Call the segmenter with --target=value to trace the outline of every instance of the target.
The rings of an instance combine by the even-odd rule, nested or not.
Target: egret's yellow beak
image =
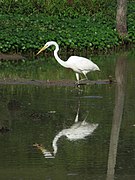
[[[38,55],[39,54],[47,48],[47,46],[43,46],[45,47],[42,47],[36,55]]]

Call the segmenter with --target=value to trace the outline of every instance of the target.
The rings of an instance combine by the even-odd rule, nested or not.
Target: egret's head
[[[49,47],[48,41],[38,52],[36,55],[40,54],[40,53]]]
[[[53,41],[50,41],[46,43],[39,51],[36,55],[40,54],[40,53],[49,47],[49,46],[54,45],[57,43]]]

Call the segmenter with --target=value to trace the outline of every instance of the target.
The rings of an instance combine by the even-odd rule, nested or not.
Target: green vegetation
[[[0,32],[0,52],[8,52],[15,51],[13,52],[37,51],[46,42],[50,40],[55,40],[62,46],[66,48],[70,48],[74,49],[79,48],[85,48],[91,50],[105,50],[126,44],[135,44],[135,19],[134,15],[135,9],[135,5],[132,0],[128,4],[128,36],[124,39],[118,36],[115,27],[115,17],[116,5],[114,2],[105,0],[100,1],[98,0],[90,0],[86,2],[82,0],[75,0],[73,4],[69,5],[66,1],[47,0],[49,1],[37,0],[30,1],[28,0],[20,0],[22,1],[14,0],[9,1],[7,0],[2,0],[0,3],[0,19],[1,23]]]
[[[44,13],[44,14],[53,16],[57,14],[58,15],[63,17],[67,16],[68,17],[70,16],[75,17],[81,15],[79,14],[86,15],[92,15],[100,11],[103,11],[109,13],[114,11],[112,11],[116,6],[116,1],[108,0],[86,0],[88,1],[82,0],[73,0],[73,2],[69,4],[69,0],[62,0],[64,1],[58,0],[14,0],[1,0],[0,3],[0,10],[1,12],[10,13],[22,14],[29,15],[35,13]]]

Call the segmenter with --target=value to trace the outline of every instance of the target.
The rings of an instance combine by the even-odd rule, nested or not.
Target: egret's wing
[[[95,67],[95,64],[90,60],[86,58],[77,56],[72,56],[68,59],[67,63],[68,62],[69,65],[70,63],[70,67],[76,67],[78,70],[85,71],[89,70],[93,68],[94,65]]]

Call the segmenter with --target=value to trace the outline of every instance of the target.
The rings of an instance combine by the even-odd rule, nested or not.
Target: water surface
[[[34,179],[59,180],[72,179],[111,180],[115,179],[120,180],[128,180],[135,179],[135,126],[135,98],[134,93],[135,83],[135,73],[134,69],[135,65],[135,54],[131,53],[127,55],[116,55],[93,57],[102,70],[100,74],[93,73],[89,75],[89,79],[106,79],[110,75],[116,78],[117,83],[109,85],[105,84],[82,86],[79,91],[77,87],[59,87],[54,86],[50,87],[29,85],[0,85],[0,126],[1,130],[0,137],[0,179]],[[27,78],[46,79],[74,79],[74,73],[68,71],[57,66],[59,71],[53,67],[43,72],[44,76],[42,74],[42,68],[32,70],[36,72],[34,76],[32,71],[22,73],[21,76],[27,74]],[[18,77],[18,73],[11,72],[10,77]],[[7,72],[1,72],[1,77],[6,76]],[[52,74],[52,68],[57,70]]]

